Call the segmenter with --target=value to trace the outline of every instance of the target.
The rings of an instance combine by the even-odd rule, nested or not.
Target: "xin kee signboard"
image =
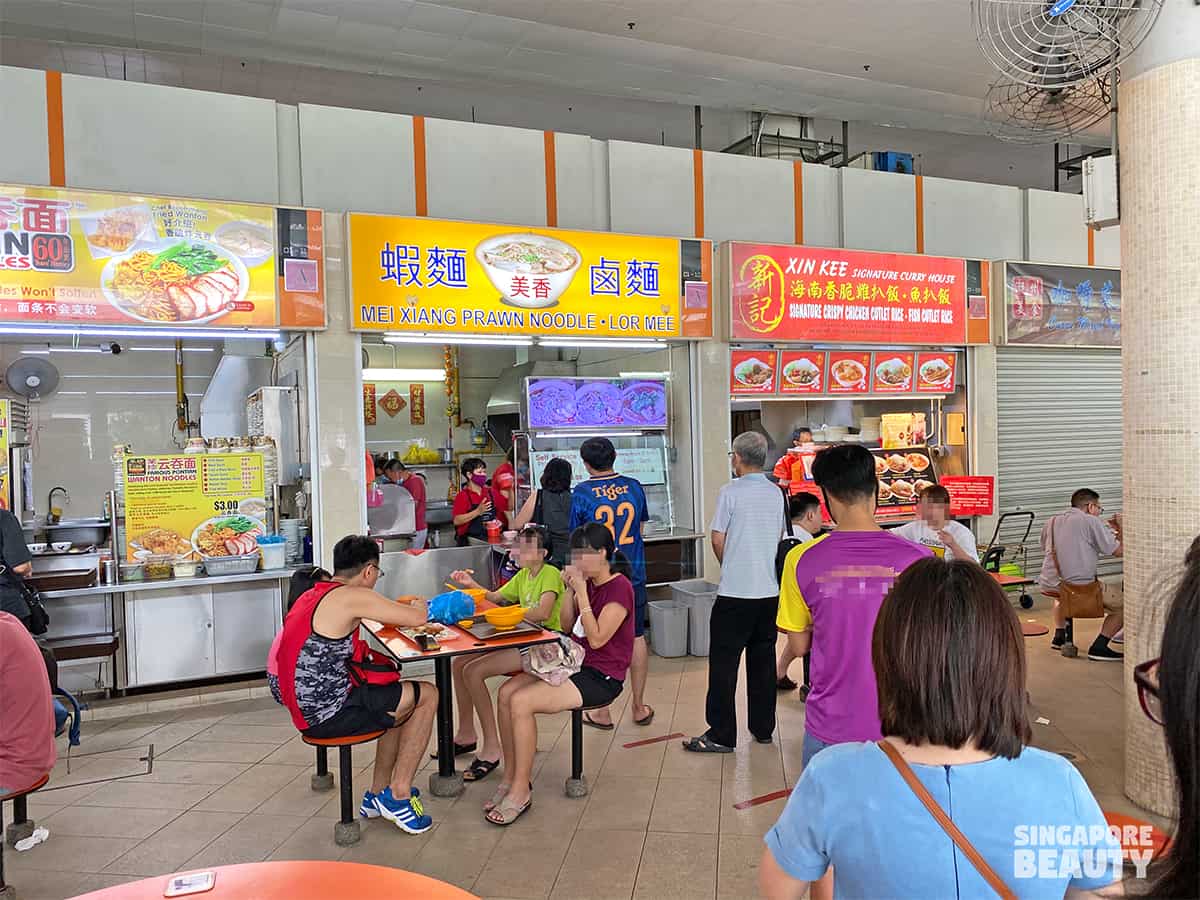
[[[712,249],[710,241],[540,229],[515,229],[511,226],[351,213],[349,219],[353,329],[357,330],[647,338],[704,338],[712,335],[711,290]]]
[[[730,243],[732,339],[875,344],[966,344],[967,331],[965,264],[963,259],[779,245]]]
[[[262,455],[257,453],[131,456],[125,458],[126,558],[132,562],[154,556],[217,558],[257,553],[257,537],[267,533],[267,507],[265,499]]]
[[[1121,344],[1121,270],[1015,262],[1004,263],[1005,327],[1005,342],[1009,344],[1116,348]]]
[[[323,283],[323,215],[319,211],[211,201],[175,199],[47,188],[0,185],[0,321],[7,323],[81,325],[256,327],[305,329],[325,327]]]

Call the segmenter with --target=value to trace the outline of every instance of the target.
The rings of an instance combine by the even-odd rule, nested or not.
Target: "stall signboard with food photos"
[[[732,242],[728,247],[731,299],[731,339],[858,344],[964,345],[967,338],[966,268],[964,259],[798,246]]]
[[[26,325],[245,328],[321,329],[325,327],[323,214],[317,210],[276,208],[261,205],[20,186],[0,185],[0,323]]]
[[[775,393],[779,353],[774,350],[752,350],[731,350],[730,379],[730,394],[735,395],[759,395]]]
[[[125,557],[132,562],[154,557],[169,557],[201,560],[258,553],[257,537],[268,533],[262,454],[256,453],[126,456],[124,466],[125,522]]]
[[[950,394],[955,392],[957,385],[957,354],[949,351],[918,352],[915,364],[915,388],[917,393],[938,394]]]
[[[924,488],[939,483],[928,450],[924,445],[889,450],[874,448],[870,450],[875,458],[876,474],[879,482],[878,493],[878,516],[883,517],[901,517],[911,515],[915,512],[917,498]]]
[[[1121,344],[1121,270],[1021,262],[1004,262],[1003,267],[1004,289],[1004,342],[1013,345],[1038,345],[1072,347],[1119,348]]]
[[[829,353],[829,382],[827,394],[869,394],[872,353],[865,351],[835,351]]]
[[[914,352],[890,351],[886,352],[876,352],[873,357],[871,392],[875,394],[909,394],[913,392],[915,361],[916,357]]]
[[[780,352],[780,367],[779,394],[817,395],[827,391],[826,355],[825,351],[805,350],[786,350]]]
[[[712,244],[705,240],[590,232],[352,213],[348,217],[352,326],[357,331],[641,338],[708,338],[712,336]]]
[[[529,427],[533,429],[573,429],[602,427],[606,428],[652,430],[665,429],[668,425],[668,395],[665,381],[640,378],[526,378],[526,398]]]

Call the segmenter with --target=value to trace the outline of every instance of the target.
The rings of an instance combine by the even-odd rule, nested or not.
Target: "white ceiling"
[[[260,63],[278,63],[393,76],[551,87],[595,94],[744,110],[754,109],[963,133],[982,132],[982,103],[992,72],[975,45],[967,0],[828,0],[818,3],[799,0],[453,0],[49,0],[0,0],[0,30],[9,56],[22,66],[21,46],[39,48],[37,65],[85,74],[129,77],[128,72],[108,72],[114,58],[87,48],[99,46],[143,51],[140,55],[120,54],[122,69],[144,67],[134,78],[213,89],[204,57],[254,62],[223,79],[244,82],[216,89],[271,94],[263,79],[289,77]]]

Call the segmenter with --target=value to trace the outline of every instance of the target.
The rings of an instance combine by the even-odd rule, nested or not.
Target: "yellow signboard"
[[[131,561],[159,555],[188,556],[194,553],[203,558],[235,556],[257,551],[256,537],[267,533],[262,454],[217,454],[129,456],[125,459],[126,558]]]
[[[10,509],[10,492],[11,480],[9,451],[10,443],[11,415],[10,400],[0,400],[0,508]]]
[[[373,331],[661,338],[711,336],[711,285],[712,251],[710,241],[536,228],[350,213],[349,224],[353,323],[354,330]]]
[[[0,322],[47,325],[87,325],[323,328],[325,324],[323,289],[323,215],[318,211],[212,201],[175,199],[50,188],[0,185]]]

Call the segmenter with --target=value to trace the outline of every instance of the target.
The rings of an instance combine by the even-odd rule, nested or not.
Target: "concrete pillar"
[[[1189,0],[1167,0],[1156,26],[1138,52],[1125,64],[1119,94],[1125,453],[1124,473],[1126,642],[1125,647],[1125,793],[1136,803],[1164,816],[1173,812],[1174,789],[1161,729],[1142,714],[1131,677],[1135,664],[1158,655],[1174,575],[1200,523],[1200,359],[1200,247],[1200,170],[1195,159],[1200,130],[1200,9]]]

